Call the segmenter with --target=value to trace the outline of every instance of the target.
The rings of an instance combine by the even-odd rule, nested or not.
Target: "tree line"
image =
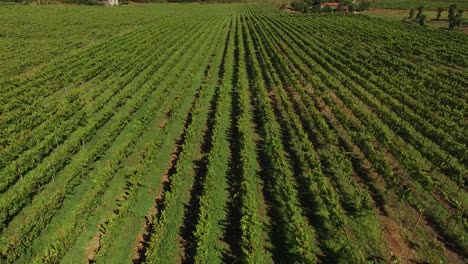
[[[451,5],[448,10],[448,26],[449,30],[457,29],[462,25],[463,21],[462,17],[464,10],[462,9],[457,10],[457,5]],[[410,9],[408,18],[403,19],[404,22],[411,23],[416,23],[422,26],[426,26],[426,22],[427,15],[424,14],[424,6],[417,7],[417,14],[415,9],[413,8]],[[437,10],[437,15],[434,21],[440,21],[442,14],[446,9],[439,7]]]
[[[367,10],[371,4],[371,0],[361,0],[360,1],[346,0],[334,1],[339,4],[335,9],[331,6],[324,6],[325,3],[330,1],[322,0],[293,0],[291,3],[291,7],[296,10],[305,13],[311,13],[334,12],[339,12],[346,11],[350,12]],[[342,9],[346,6],[347,10]]]

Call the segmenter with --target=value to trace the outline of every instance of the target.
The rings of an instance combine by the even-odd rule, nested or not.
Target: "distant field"
[[[374,0],[373,5],[372,3],[372,8],[400,9],[404,9],[415,8],[422,5],[427,9],[431,9],[435,10],[440,7],[447,9],[451,4],[456,4],[458,8],[468,10],[468,0],[409,0]]]
[[[118,263],[256,263],[463,263],[468,257],[468,137],[468,36],[460,33],[436,30],[361,15],[317,14],[287,14],[267,4],[169,4],[110,7],[0,5],[0,263]]]
[[[372,17],[384,18],[392,21],[401,22],[403,18],[408,18],[409,14],[409,9],[379,9],[375,8],[363,12],[363,13]],[[448,29],[448,11],[443,11],[439,21],[434,19],[437,17],[437,11],[431,10],[425,10],[424,12],[427,16],[426,22],[426,26],[430,28],[446,30]],[[461,32],[468,33],[468,21],[465,20],[461,27],[457,31]]]

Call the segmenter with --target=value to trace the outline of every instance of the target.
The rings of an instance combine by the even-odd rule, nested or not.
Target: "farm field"
[[[371,17],[387,19],[388,20],[402,23],[402,20],[409,18],[409,9],[390,9],[372,8],[363,12],[362,13]],[[448,18],[448,11],[443,11],[440,20],[435,20],[437,16],[437,11],[431,10],[427,10],[429,11],[424,11],[424,14],[427,15],[427,19],[425,23],[425,26],[432,29],[447,30],[449,25]],[[461,32],[468,34],[468,23],[464,22],[456,31]],[[415,26],[420,26],[418,25],[412,25]]]
[[[109,7],[0,5],[0,200],[0,263],[465,263],[468,259],[467,127],[468,77],[468,35],[424,28],[363,16],[287,14],[267,4],[167,4]]]
[[[373,0],[372,3],[372,7],[380,8],[393,9],[405,9],[416,8],[423,5],[427,9],[432,10],[436,10],[440,7],[446,10],[448,9],[450,5],[455,4],[458,8],[466,10],[468,7],[468,0]]]

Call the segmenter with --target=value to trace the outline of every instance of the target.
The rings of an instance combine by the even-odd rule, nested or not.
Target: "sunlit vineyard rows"
[[[421,263],[464,263],[468,258],[467,166],[468,36],[461,34],[427,29],[356,15],[309,15],[287,14],[267,4],[164,4],[113,8],[103,7],[26,7],[0,6],[0,167],[0,263]]]

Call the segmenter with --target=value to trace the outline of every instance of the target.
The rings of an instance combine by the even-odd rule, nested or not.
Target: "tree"
[[[427,16],[425,14],[421,14],[418,19],[418,21],[419,25],[424,26],[425,26],[425,20]]]
[[[456,28],[459,28],[461,25],[463,21],[462,14],[463,14],[463,10],[459,10],[457,14],[455,16],[455,24]]]
[[[305,2],[300,0],[295,0],[291,2],[291,7],[296,10],[299,11],[305,12],[306,14],[307,10],[307,6]]]
[[[343,10],[343,6],[340,4],[335,11],[340,12],[344,11]]]
[[[312,6],[311,11],[314,13],[321,13],[322,11],[322,10],[321,6]]]
[[[354,2],[351,0],[344,0],[339,2],[341,3],[339,4],[344,5],[350,5]]]
[[[437,15],[436,20],[439,20],[441,16],[441,15],[444,10],[443,8],[439,7],[437,10]]]
[[[427,16],[424,13],[423,15],[424,11],[424,6],[421,6],[417,8],[418,11],[414,20],[414,22],[415,22],[421,25],[421,26],[425,26],[425,20]]]
[[[459,28],[462,23],[463,19],[462,18],[463,10],[458,10],[458,11],[455,15],[455,10],[456,6],[455,5],[451,5],[453,6],[450,6],[449,15],[449,30],[452,30],[456,28]]]
[[[424,6],[421,6],[417,8],[418,12],[416,16],[416,21],[419,21],[420,16],[422,15],[424,10]]]
[[[323,0],[306,0],[305,4],[309,12],[309,10],[314,13],[320,13],[321,11],[321,7]]]
[[[325,6],[323,9],[324,12],[333,12],[334,11],[333,7],[329,6]]]
[[[449,18],[449,30],[453,30],[454,29],[456,25],[455,26],[456,22],[455,24],[455,19],[453,18]]]
[[[307,3],[304,3],[303,7],[302,8],[303,13],[309,13],[310,8],[309,7]]]
[[[456,5],[452,5],[449,7],[448,16],[450,22],[450,19],[454,18],[455,14]]]
[[[314,6],[321,6],[322,4],[322,0],[311,0],[311,5]]]
[[[369,9],[369,8],[371,5],[371,1],[369,0],[361,0],[359,3],[359,10],[362,11]]]
[[[410,11],[408,19],[412,19],[414,16],[414,12],[415,12],[413,8],[411,8]]]

